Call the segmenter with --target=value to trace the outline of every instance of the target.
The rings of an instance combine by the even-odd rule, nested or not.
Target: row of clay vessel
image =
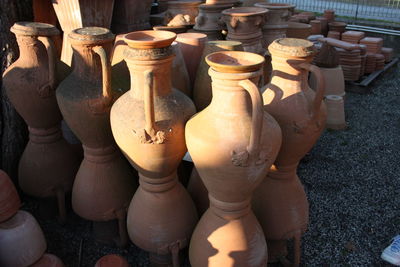
[[[325,110],[323,103],[324,80],[318,68],[310,64],[315,53],[313,43],[299,39],[277,39],[269,46],[273,68],[272,81],[259,91],[258,85],[263,75],[264,57],[253,53],[237,51],[223,51],[207,55],[206,60],[212,80],[212,99],[210,104],[195,116],[196,108],[189,97],[171,87],[171,74],[174,55],[171,45],[177,34],[166,31],[140,31],[126,34],[123,38],[127,46],[122,53],[129,69],[131,81],[130,91],[124,93],[113,87],[110,55],[114,38],[109,30],[97,27],[75,29],[68,36],[74,52],[73,71],[68,75],[61,76],[58,67],[60,63],[55,57],[51,37],[57,34],[56,28],[48,24],[20,22],[12,26],[20,48],[20,57],[4,74],[4,85],[11,101],[30,127],[30,140],[21,160],[19,181],[24,192],[38,197],[58,196],[61,214],[65,218],[63,206],[64,193],[72,189],[72,205],[75,212],[82,217],[94,221],[106,221],[117,219],[119,223],[119,244],[124,245],[128,242],[126,228],[131,240],[139,247],[149,252],[151,262],[158,264],[172,263],[179,266],[179,251],[190,244],[189,256],[192,266],[264,266],[267,262],[265,235],[269,246],[269,261],[276,261],[286,256],[286,239],[295,238],[295,265],[300,261],[300,238],[308,224],[308,205],[304,190],[296,174],[296,169],[300,159],[310,150],[324,128]],[[178,180],[176,170],[186,152],[186,145],[208,193],[210,206],[199,221],[196,208],[189,194]],[[71,129],[83,144],[84,158],[77,171],[79,160],[62,137],[60,127],[61,114]],[[316,93],[311,90],[306,82],[309,70],[318,78]],[[130,163],[139,173],[139,186],[135,193],[135,176],[121,155],[126,157]]]

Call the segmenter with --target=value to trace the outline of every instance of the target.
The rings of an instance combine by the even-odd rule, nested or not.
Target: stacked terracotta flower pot
[[[376,69],[376,58],[375,54],[371,53],[367,53],[365,68],[365,73],[368,74],[369,74],[375,71]]]
[[[366,45],[367,48],[367,52],[370,53],[376,54],[381,52],[383,45],[383,40],[382,38],[372,37],[366,37],[360,40],[360,44],[362,44]]]
[[[328,31],[327,37],[330,38],[340,40],[341,36],[340,32],[334,31]]]
[[[382,54],[375,54],[376,62],[376,66],[375,70],[380,70],[384,69],[385,63],[385,56]]]
[[[340,58],[340,64],[342,67],[344,75],[345,80],[350,81],[355,81],[359,79],[360,75],[361,65],[362,61],[361,56],[361,51],[360,49],[350,50],[346,50],[341,48],[337,48]]]
[[[324,17],[329,21],[327,22],[333,22],[335,19],[335,11],[333,10],[325,10],[323,16]]]
[[[343,33],[342,32],[341,40],[347,42],[356,44],[360,43],[361,39],[362,39],[365,37],[365,33],[364,32],[356,31],[347,31]]]
[[[390,62],[393,58],[393,48],[382,47],[381,53],[382,51],[382,53],[385,57],[385,63],[386,63]]]

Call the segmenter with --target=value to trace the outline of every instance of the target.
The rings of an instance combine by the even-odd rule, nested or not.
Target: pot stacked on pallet
[[[39,225],[33,216],[29,213],[25,211],[19,210],[21,203],[17,192],[11,180],[5,172],[0,169],[0,266],[5,267],[25,267],[29,266],[63,267],[62,263],[56,256],[48,254],[44,254],[47,246],[44,235]]]
[[[346,42],[355,44],[359,44],[361,40],[365,37],[365,33],[364,32],[354,31],[347,31],[343,33],[341,37],[342,37],[341,40]]]

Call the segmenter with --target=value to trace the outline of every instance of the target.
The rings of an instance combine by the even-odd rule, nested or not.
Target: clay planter
[[[324,17],[316,17],[316,20],[320,21],[321,25],[321,34],[324,34],[322,35],[327,36],[329,28],[328,30],[328,19]]]
[[[180,1],[168,1],[168,10],[166,11],[164,21],[165,25],[170,26],[195,25],[195,19],[199,12],[198,7],[202,2],[195,0],[182,0]]]
[[[189,98],[178,90],[171,88],[171,71],[173,56],[171,45],[176,37],[175,33],[164,31],[139,31],[125,35],[125,41],[130,48],[125,51],[125,56],[131,75],[131,90],[119,98],[112,107],[111,114],[111,122],[114,138],[121,149],[132,165],[139,171],[140,185],[133,198],[129,207],[127,223],[129,236],[136,245],[150,253],[150,260],[155,264],[168,263],[172,260],[174,264],[178,264],[179,258],[179,250],[187,246],[197,220],[196,209],[186,190],[178,181],[176,170],[186,151],[184,132],[184,126],[186,122],[195,112],[195,107]]]
[[[264,109],[275,118],[281,127],[283,136],[281,149],[270,171],[256,191],[253,200],[253,209],[262,226],[267,240],[270,262],[276,261],[286,256],[286,239],[295,238],[294,249],[294,266],[299,266],[301,235],[306,229],[308,222],[308,202],[303,188],[296,173],[297,166],[300,160],[312,147],[323,131],[326,117],[326,111],[323,103],[324,91],[324,79],[318,68],[311,64],[315,51],[312,43],[306,40],[286,38],[276,40],[268,47],[271,54],[273,70],[271,82],[263,88]],[[315,94],[310,88],[307,83],[309,71],[317,75],[318,82]]]
[[[311,25],[302,23],[292,22],[288,22],[288,26],[287,30],[286,35],[288,38],[292,38],[307,39],[308,36],[311,35]]]
[[[33,216],[27,212],[20,210],[17,214],[7,221],[0,223],[0,266],[5,267],[25,267],[34,263],[40,259],[44,253],[47,246],[45,238],[39,225]]]
[[[173,61],[172,68],[172,77],[174,77],[172,80],[172,87],[177,89],[182,92],[189,97],[193,94],[192,93],[190,79],[189,75],[180,46],[177,42],[173,42],[171,46],[175,57]]]
[[[133,31],[150,29],[151,27],[149,22],[149,18],[153,0],[119,0],[115,1],[112,18],[112,23],[111,28],[114,33],[124,33]],[[86,25],[89,26],[99,26],[97,25]]]
[[[335,19],[335,11],[333,10],[325,10],[323,16],[324,17],[329,21],[327,22],[333,22]]]
[[[74,61],[75,65],[73,71],[59,86],[57,90],[57,99],[64,119],[82,143],[84,150],[84,158],[75,179],[72,194],[72,207],[79,216],[92,221],[107,221],[118,219],[120,239],[118,244],[122,246],[126,245],[128,240],[126,232],[126,211],[135,189],[134,177],[128,164],[117,147],[113,139],[109,119],[110,109],[116,94],[111,87],[111,66],[109,58],[114,37],[108,29],[96,27],[87,27],[72,31],[69,35],[70,42],[74,51]]]
[[[267,9],[258,7],[241,7],[237,8],[233,8],[222,11],[222,20],[226,23],[228,30],[227,40],[239,41],[242,42],[243,47],[244,51],[256,53],[262,55],[264,55],[266,51],[262,43],[263,34],[262,33],[262,28],[265,22],[265,17],[268,11]]]
[[[13,183],[9,177],[4,171],[0,170],[0,223],[5,221],[12,217],[20,209],[21,203],[19,196]]]
[[[126,260],[126,259],[121,256],[113,254],[112,254],[101,257],[97,262],[96,261],[95,267],[128,267],[130,266]]]
[[[346,128],[345,114],[344,107],[344,102],[342,97],[337,95],[327,95],[325,99],[325,101],[327,109],[327,114],[326,127],[327,129],[338,130],[342,130]]]
[[[70,66],[72,62],[72,50],[71,45],[69,42],[68,35],[72,30],[83,27],[94,26],[110,28],[114,3],[114,0],[53,0],[52,3],[62,29],[64,33],[61,60]]]
[[[243,51],[242,43],[235,41],[208,41],[203,51],[197,72],[196,78],[193,91],[193,99],[196,106],[196,109],[198,112],[202,110],[210,104],[212,98],[211,79],[208,73],[209,67],[205,60],[206,56],[214,52],[223,51]]]
[[[313,35],[317,35],[321,34],[322,30],[322,26],[320,21],[318,20],[312,20],[310,21],[311,29],[311,34]]]
[[[330,22],[329,24],[328,22],[329,31],[335,31],[340,33],[344,33],[346,30],[346,28],[347,24],[343,22]]]
[[[176,42],[178,42],[185,61],[186,67],[188,71],[190,80],[191,88],[193,87],[195,80],[202,53],[206,44],[208,40],[207,35],[200,33],[184,33],[177,35]]]
[[[32,267],[63,267],[65,266],[61,260],[56,256],[51,254],[48,254],[46,253],[36,262],[33,264],[29,266]]]
[[[56,60],[54,46],[50,38],[58,34],[58,30],[52,25],[42,23],[18,22],[10,29],[16,36],[21,56],[3,73],[3,82],[7,95],[19,114],[23,117],[29,128],[29,141],[20,159],[18,175],[19,185],[24,192],[32,196],[43,198],[58,197],[59,210],[61,221],[65,220],[64,193],[70,192],[79,162],[70,145],[63,139],[60,127],[62,117],[57,105],[55,91],[58,81],[63,75],[59,72],[60,62]]]
[[[343,73],[343,71],[340,65],[339,66],[332,68],[324,68],[320,67],[320,71],[324,77],[326,86],[324,96],[331,95],[335,95],[340,96],[344,98],[345,96],[345,83]],[[310,85],[312,89],[315,89],[317,85],[318,81],[318,80],[315,74],[311,73],[310,78]]]
[[[224,51],[210,54],[206,58],[207,63],[211,66],[209,73],[212,78],[213,97],[210,105],[191,119],[186,126],[186,141],[190,154],[199,173],[209,193],[210,207],[201,218],[192,236],[189,252],[191,266],[266,266],[267,256],[267,248],[260,226],[251,210],[250,201],[253,191],[263,179],[276,156],[280,146],[281,138],[281,132],[277,124],[271,116],[263,111],[261,97],[257,86],[262,74],[263,57],[252,53],[236,51]]]

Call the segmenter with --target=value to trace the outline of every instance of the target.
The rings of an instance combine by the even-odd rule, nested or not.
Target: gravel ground
[[[311,152],[300,164],[298,173],[305,187],[310,203],[310,220],[309,229],[303,239],[302,266],[387,266],[380,258],[381,251],[385,248],[392,237],[400,232],[400,206],[396,196],[400,191],[400,156],[398,152],[400,146],[400,68],[396,66],[382,76],[371,85],[372,93],[364,95],[348,93],[346,97],[346,117],[349,128],[344,131],[326,131]],[[38,213],[38,201],[27,197],[23,196],[24,204],[23,208],[31,212],[36,216],[44,231],[48,242],[48,251],[59,256],[67,266],[78,266],[79,248],[82,242],[81,266],[93,266],[97,259],[106,254],[117,253],[127,258],[132,266],[149,266],[146,253],[132,244],[128,249],[124,250],[96,243],[91,236],[91,224],[71,213],[67,224],[62,226],[55,220],[41,219]],[[386,37],[386,46],[396,47],[396,37]],[[184,266],[189,266],[186,258]]]

